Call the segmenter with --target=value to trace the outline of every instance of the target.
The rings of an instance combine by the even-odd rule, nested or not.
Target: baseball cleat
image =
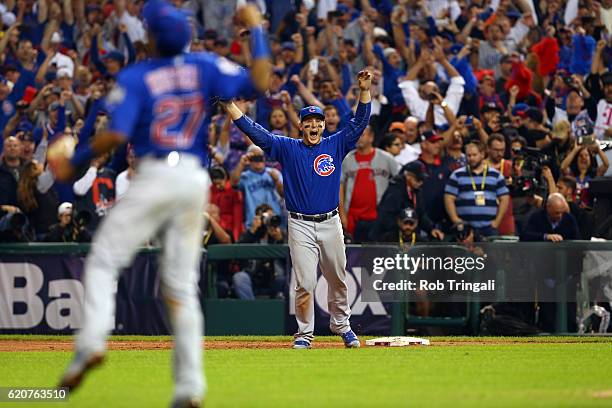
[[[309,341],[305,340],[295,340],[293,345],[293,349],[310,349],[311,347],[311,345]]]
[[[199,408],[203,406],[201,398],[197,397],[193,397],[186,399],[174,400],[171,406],[171,408]]]
[[[70,391],[72,391],[79,386],[87,372],[93,368],[101,364],[105,358],[105,354],[102,352],[95,352],[87,354],[83,352],[77,351],[74,358],[64,374],[58,387],[61,388],[66,388]]]
[[[352,330],[349,330],[349,331],[340,335],[344,342],[346,348],[359,348],[360,346],[360,341]]]

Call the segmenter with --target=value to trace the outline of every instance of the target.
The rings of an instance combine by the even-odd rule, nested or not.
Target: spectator
[[[3,154],[2,161],[0,165],[0,204],[4,206],[17,206],[17,187],[20,175],[26,163],[22,159],[22,145],[19,139],[13,136],[4,139],[3,148]]]
[[[96,228],[101,220],[114,204],[116,195],[115,178],[115,171],[105,166],[109,159],[109,155],[104,155],[95,158],[91,163],[89,168],[82,177],[75,182],[73,186],[73,190],[75,195],[75,209],[78,214],[84,211],[88,213],[90,217],[90,221],[87,226],[88,231],[93,232]]]
[[[444,202],[451,221],[455,224],[468,224],[481,235],[486,236],[499,235],[497,230],[508,207],[509,191],[502,175],[484,161],[484,148],[482,144],[472,142],[466,145],[466,153],[468,165],[455,171],[450,177],[445,190]]]
[[[59,222],[51,226],[48,233],[44,236],[43,241],[48,242],[74,242],[85,243],[91,241],[91,236],[78,217],[73,220],[73,205],[68,202],[64,202],[57,208],[57,217]]]
[[[561,176],[556,183],[556,185],[552,184],[549,185],[549,193],[553,193],[557,192],[564,196],[569,207],[570,212],[577,222],[581,239],[588,240],[591,238],[594,228],[594,222],[592,212],[579,207],[576,203],[576,190],[577,186],[575,178],[570,176]],[[554,179],[549,180],[554,184]]]
[[[224,161],[224,167],[231,173],[238,164],[241,158],[246,152],[248,147],[251,143],[230,119],[228,115],[222,115],[212,119],[214,120],[209,129],[209,143],[213,146],[223,155]],[[241,109],[248,110],[248,103],[244,101],[239,100],[235,102]]]
[[[590,193],[589,186],[589,182],[597,176],[601,176],[606,173],[609,166],[608,160],[597,142],[587,145],[576,145],[563,161],[561,165],[561,169],[562,173],[575,177],[577,185],[577,203],[581,208],[592,207],[593,203],[593,198]],[[595,152],[601,161],[601,165],[597,167],[597,162]]]
[[[218,206],[214,204],[208,204],[206,210],[204,212],[206,228],[203,233],[203,245],[206,249],[209,245],[222,244],[229,244],[233,242],[231,235],[222,227],[220,223],[221,219],[220,214],[220,210]]]
[[[612,72],[609,71],[601,76],[601,83],[603,87],[603,93],[599,89],[600,85],[597,80],[600,75],[593,75],[592,84],[596,87],[593,91],[593,99],[597,101],[597,114],[595,124],[595,131],[598,139],[607,138],[612,138]],[[599,53],[603,53],[603,48],[600,41],[598,45]]]
[[[404,81],[400,82],[399,86],[402,92],[404,99],[412,114],[417,117],[419,121],[425,121],[431,93],[440,93],[439,87],[434,81],[429,81],[422,85],[419,85],[417,78],[420,72],[426,65],[431,63],[431,54],[425,49],[423,49],[420,57],[416,64],[408,72]],[[456,115],[463,97],[465,80],[449,62],[444,53],[441,46],[437,46],[432,57],[445,68],[450,78],[450,84],[447,90],[444,100],[444,104]],[[437,105],[434,111],[435,119],[435,125],[440,126],[448,123],[444,113],[443,105]]]
[[[270,168],[266,168],[263,150],[255,145],[251,145],[232,173],[230,178],[232,186],[238,188],[242,191],[244,200],[244,213],[247,215],[245,224],[247,229],[251,227],[257,206],[265,203],[269,205],[273,208],[275,214],[281,214],[281,199],[283,192],[282,176],[278,170]],[[247,164],[249,168],[245,170]]]
[[[285,273],[286,269],[284,261],[279,259],[270,259],[266,260],[249,260],[243,269],[233,275],[234,290],[240,299],[249,300],[255,299],[255,293],[266,294],[274,298],[284,298],[283,292],[286,281]],[[281,219],[268,204],[262,204],[256,208],[252,223],[240,238],[239,243],[251,243],[282,244],[286,242],[286,235],[281,228]]]
[[[118,175],[115,182],[116,188],[116,201],[118,201],[126,194],[130,184],[130,182],[133,177],[135,173],[136,159],[134,151],[132,146],[128,146],[127,151],[126,157],[128,168],[122,172]]]
[[[369,125],[356,143],[356,149],[348,153],[342,164],[342,172],[340,188],[340,199],[339,212],[344,230],[350,234],[356,242],[363,242],[369,237],[373,222],[377,219],[377,206],[389,183],[389,179],[398,173],[398,165],[392,156],[380,149],[373,147],[374,134],[372,129]]]
[[[418,127],[418,119],[411,116],[406,118],[404,122],[392,122],[389,128],[389,131],[401,135],[403,140],[403,146],[399,155],[395,158],[401,166],[417,159],[421,152],[420,141]]]
[[[577,224],[575,219],[569,212],[569,207],[564,197],[559,193],[554,193],[549,196],[545,207],[535,212],[528,220],[525,230],[521,235],[521,241],[545,241],[558,242],[566,240],[574,240],[579,239],[579,233]]]
[[[512,162],[503,158],[506,150],[506,145],[504,137],[499,134],[492,134],[489,138],[487,143],[488,149],[488,162],[492,168],[498,171],[503,177],[507,185],[511,184],[512,174]],[[500,235],[515,235],[515,222],[513,214],[512,200],[511,196],[508,200],[508,207],[498,227],[498,231]]]
[[[452,171],[443,163],[440,157],[443,137],[433,131],[427,130],[421,136],[421,152],[418,161],[425,166],[427,181],[421,188],[424,208],[427,208],[427,212],[433,223],[440,225],[446,220],[446,212],[444,206],[444,192],[446,183]],[[423,227],[423,219],[420,215],[419,218]]]
[[[528,146],[541,148],[551,142],[549,134],[549,130],[543,126],[543,121],[544,117],[542,112],[536,108],[529,108],[525,113],[525,117],[523,127],[518,130],[524,138],[527,140]]]
[[[237,242],[243,230],[243,196],[240,191],[233,189],[229,181],[227,173],[223,167],[219,166],[214,166],[209,172],[212,182],[210,204],[215,204],[219,211],[219,219],[218,221],[224,230],[230,233],[234,242]]]
[[[402,137],[396,133],[386,133],[382,139],[380,146],[381,148],[395,158],[399,155],[404,144]]]
[[[380,201],[377,220],[371,239],[375,241],[381,240],[384,234],[391,233],[397,234],[397,226],[396,221],[397,217],[401,215],[403,209],[407,208],[411,208],[415,209],[419,220],[419,227],[434,238],[440,240],[444,238],[444,233],[435,227],[428,214],[428,209],[424,203],[421,188],[424,184],[429,181],[426,167],[421,161],[414,161],[402,167],[400,173],[390,181],[389,185]]]
[[[57,193],[52,188],[54,181],[52,173],[41,164],[35,161],[31,161],[26,164],[21,172],[17,190],[17,199],[19,206],[28,218],[30,224],[33,228],[37,238],[42,239],[56,219],[55,209],[58,205],[58,200]]]
[[[453,125],[450,130],[451,136],[445,140],[444,159],[443,157],[442,165],[447,168],[452,172],[459,168],[463,167],[467,164],[465,156],[463,152],[464,134],[469,134],[465,126],[461,127],[457,125]]]
[[[428,242],[427,233],[419,228],[419,222],[417,213],[412,207],[404,208],[397,217],[397,226],[399,233],[396,231],[389,231],[384,233],[380,239],[381,242],[397,243],[401,246],[412,246],[417,242]]]

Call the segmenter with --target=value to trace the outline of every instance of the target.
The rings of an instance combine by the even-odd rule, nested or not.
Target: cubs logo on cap
[[[326,177],[332,174],[335,170],[335,166],[333,163],[333,158],[328,154],[321,154],[315,158],[314,163],[314,170],[317,174],[321,176]]]
[[[303,120],[305,117],[310,116],[318,116],[323,119],[325,119],[325,116],[322,109],[320,107],[316,106],[308,106],[300,110],[300,120]]]

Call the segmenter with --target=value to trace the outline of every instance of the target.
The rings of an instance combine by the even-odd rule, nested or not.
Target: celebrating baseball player
[[[154,234],[161,233],[163,256],[161,263],[161,291],[167,305],[169,317],[175,337],[174,377],[175,383],[173,406],[199,407],[205,391],[201,360],[203,321],[197,290],[203,211],[210,180],[202,166],[208,162],[207,145],[208,110],[212,96],[227,98],[252,95],[254,90],[266,90],[269,76],[269,52],[261,24],[261,16],[255,7],[248,6],[240,10],[238,16],[251,30],[253,61],[251,74],[225,59],[208,54],[182,54],[190,40],[191,29],[186,16],[164,0],[151,0],[146,3],[143,14],[149,31],[148,38],[154,49],[155,57],[126,69],[119,74],[116,87],[108,94],[107,103],[112,119],[108,130],[96,136],[91,144],[76,152],[70,161],[67,157],[49,157],[59,179],[69,179],[76,169],[89,162],[92,157],[127,141],[132,143],[139,165],[127,193],[106,218],[97,233],[85,266],[85,295],[83,325],[76,339],[74,358],[61,380],[61,387],[76,388],[88,370],[102,362],[105,353],[107,336],[114,326],[114,294],[120,270],[130,264],[139,247]]]
[[[347,348],[360,347],[360,342],[350,326],[350,308],[348,302],[346,279],[346,258],[343,232],[338,212],[341,165],[344,158],[354,147],[369,121],[371,100],[370,89],[372,74],[364,70],[357,74],[360,91],[359,102],[355,116],[346,126],[329,137],[322,139],[325,123],[324,112],[317,106],[307,106],[300,111],[300,130],[302,139],[294,139],[273,134],[244,115],[234,103],[223,104],[238,127],[273,160],[279,161],[282,165],[282,174],[285,181],[285,198],[290,217],[288,227],[290,252],[297,283],[295,302],[296,317],[299,330],[294,337],[294,349],[310,349],[314,330],[314,292],[317,280],[317,265],[319,265],[328,285],[328,305],[331,331],[341,336]]]

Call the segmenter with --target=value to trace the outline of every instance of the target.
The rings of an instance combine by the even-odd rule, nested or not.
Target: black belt
[[[328,213],[315,215],[307,215],[291,212],[289,212],[290,217],[294,219],[302,220],[312,222],[322,222],[332,218],[333,217],[338,214],[338,210],[334,208],[334,210]]]

